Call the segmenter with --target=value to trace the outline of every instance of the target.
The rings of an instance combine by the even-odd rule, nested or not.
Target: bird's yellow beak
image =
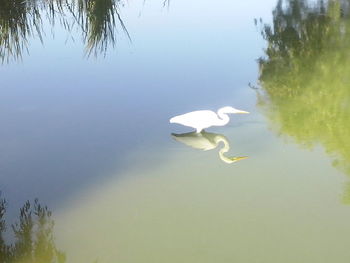
[[[249,114],[249,112],[245,111],[240,111],[235,113],[244,114]]]
[[[245,156],[241,157],[231,157],[230,159],[234,162],[235,162],[249,158],[247,157],[249,156]]]

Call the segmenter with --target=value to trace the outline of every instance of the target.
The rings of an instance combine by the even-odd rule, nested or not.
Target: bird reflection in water
[[[179,134],[172,133],[171,135],[173,139],[184,144],[193,148],[205,151],[214,149],[218,147],[221,142],[223,143],[223,147],[219,151],[219,156],[222,161],[229,164],[248,158],[247,156],[237,157],[228,157],[224,154],[229,151],[230,145],[228,140],[223,134],[210,133],[203,131],[199,133],[194,132]]]

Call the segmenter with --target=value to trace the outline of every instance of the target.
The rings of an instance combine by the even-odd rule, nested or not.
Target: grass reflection
[[[116,41],[115,36],[117,22],[130,40],[130,36],[118,10],[120,4],[120,0],[78,0],[77,5],[77,20],[81,26],[84,33],[84,39],[86,43],[86,50],[89,56],[92,53],[97,54],[106,52],[109,44],[114,46]],[[73,10],[72,6],[69,10]]]
[[[0,0],[0,61],[3,63],[21,59],[24,51],[28,51],[28,47],[30,38],[39,38],[43,43],[43,37],[44,33],[43,26],[43,20],[46,19],[52,26],[56,23],[60,23],[68,32],[72,32],[76,28],[80,29],[86,48],[86,55],[92,55],[105,54],[109,46],[114,47],[116,42],[115,35],[119,26],[124,32],[130,40],[130,36],[120,15],[119,8],[122,4],[120,0],[26,0],[28,1],[16,0],[11,1],[5,0]]]
[[[263,91],[258,97],[259,106],[263,108],[277,131],[283,135],[287,135],[306,148],[311,148],[321,144],[333,161],[333,165],[350,176],[350,88],[350,46],[350,2],[338,0],[325,2],[321,1],[314,2],[303,0],[291,0],[284,2],[280,0],[273,12],[273,25],[263,25],[261,33],[268,43],[265,53],[265,57],[260,59],[260,81]],[[348,193],[344,194],[344,201],[350,204],[350,187],[346,187]]]
[[[38,200],[35,200],[34,203],[27,201],[20,210],[19,220],[11,226],[14,235],[15,241],[12,245],[5,242],[4,235],[6,228],[5,215],[7,207],[7,203],[5,199],[0,196],[0,258],[2,263],[62,263],[66,262],[66,255],[56,247],[53,234],[54,221],[51,217],[51,212],[47,207],[40,204]]]
[[[32,5],[25,1],[19,0],[7,1],[9,0],[0,0],[0,59],[3,61],[7,61],[11,58],[17,59],[21,57],[23,50],[27,49],[28,38],[33,36],[36,33],[39,38],[42,39],[42,23],[39,9],[35,0]]]

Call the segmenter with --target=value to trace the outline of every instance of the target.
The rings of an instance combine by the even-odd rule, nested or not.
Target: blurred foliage
[[[4,239],[4,234],[6,230],[5,214],[7,206],[6,200],[0,196],[0,255],[1,263],[62,263],[66,262],[66,258],[65,254],[57,249],[54,241],[53,232],[54,222],[51,217],[51,213],[46,206],[42,206],[37,199],[36,199],[32,205],[28,200],[20,210],[19,221],[12,225],[11,226],[14,235],[15,241],[11,244],[6,243]]]
[[[29,38],[38,38],[43,42],[44,29],[43,24],[43,19],[47,19],[52,26],[58,22],[69,32],[77,28],[81,30],[82,38],[86,46],[86,55],[105,53],[109,45],[115,46],[115,36],[118,25],[127,35],[130,40],[128,32],[122,20],[119,11],[119,7],[123,4],[118,0],[10,0],[0,0],[0,62],[6,62],[21,59],[23,52],[28,50]]]
[[[262,91],[258,96],[258,105],[263,108],[266,114],[271,121],[273,129],[282,135],[286,135],[305,147],[310,149],[318,145],[323,146],[327,153],[332,158],[334,166],[350,176],[350,19],[350,0],[313,1],[301,0],[293,0],[285,1],[279,0],[273,12],[273,25],[263,24],[261,32],[267,43],[264,57],[259,59],[260,73],[259,79]],[[344,194],[344,202],[350,204],[350,187],[346,187],[349,192]]]

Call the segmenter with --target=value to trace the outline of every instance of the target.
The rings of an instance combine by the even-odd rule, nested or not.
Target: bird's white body
[[[218,109],[218,113],[208,110],[203,110],[195,111],[180,115],[174,117],[170,119],[170,123],[177,123],[186,126],[195,128],[197,133],[200,133],[202,130],[212,126],[222,126],[226,125],[229,121],[228,113],[250,113],[245,111],[239,110],[229,106]]]

